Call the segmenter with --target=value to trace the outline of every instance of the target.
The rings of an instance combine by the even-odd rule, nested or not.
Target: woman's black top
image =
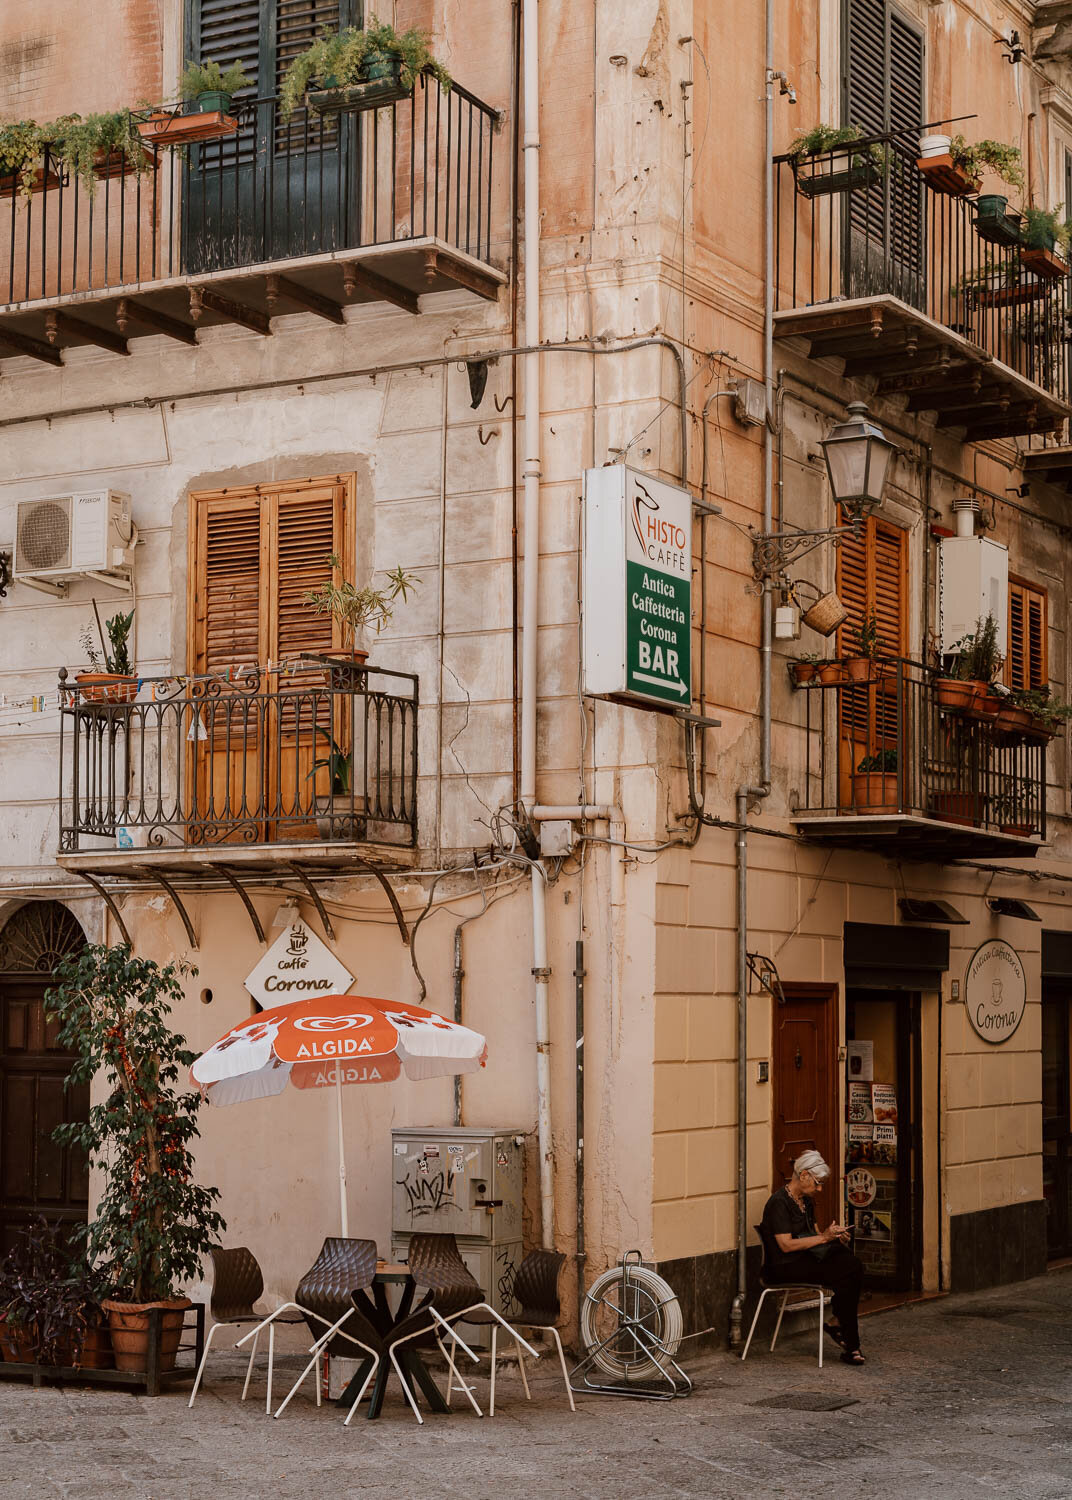
[[[784,1264],[788,1257],[779,1249],[775,1236],[788,1233],[794,1240],[815,1236],[818,1232],[815,1225],[813,1204],[809,1198],[805,1198],[803,1208],[799,1205],[785,1186],[773,1194],[768,1200],[763,1213],[762,1226],[768,1249],[768,1254],[772,1259],[774,1268]]]

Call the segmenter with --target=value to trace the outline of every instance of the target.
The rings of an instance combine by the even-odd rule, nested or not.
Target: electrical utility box
[[[462,1258],[486,1295],[490,1305],[508,1319],[511,1311],[513,1278],[522,1258],[522,1213],[524,1134],[521,1130],[462,1127],[406,1127],[392,1130],[392,1259],[404,1262],[408,1257],[410,1236],[414,1233],[454,1233]],[[467,1343],[487,1344],[491,1332],[485,1325],[460,1324],[460,1333]]]
[[[1005,546],[988,538],[951,536],[941,538],[939,570],[939,624],[942,655],[955,653],[960,641],[975,632],[978,621],[992,615],[996,623],[998,652],[1004,657],[1007,653],[1008,593],[1008,551]]]

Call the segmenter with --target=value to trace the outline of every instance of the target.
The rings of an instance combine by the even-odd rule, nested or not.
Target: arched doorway
[[[22,1227],[39,1214],[71,1224],[87,1219],[88,1173],[83,1155],[75,1149],[59,1147],[51,1138],[56,1125],[89,1118],[89,1086],[63,1087],[72,1056],[57,1044],[57,1023],[46,1018],[43,999],[59,961],[84,947],[86,936],[74,915],[57,901],[32,901],[14,910],[0,930],[0,1251],[6,1251]]]

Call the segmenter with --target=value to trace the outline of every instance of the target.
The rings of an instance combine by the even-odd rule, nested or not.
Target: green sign
[[[649,564],[642,564],[629,560],[627,564],[627,673],[626,690],[679,705],[686,703],[689,695],[691,631],[690,616],[690,581],[662,571]]]

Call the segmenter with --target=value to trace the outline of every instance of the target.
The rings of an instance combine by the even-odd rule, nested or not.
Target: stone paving
[[[116,1495],[141,1500],[359,1495],[372,1500],[491,1500],[496,1497],[656,1500],[681,1496],[817,1499],[826,1494],[870,1496],[877,1500],[1002,1496],[1009,1500],[1072,1500],[1072,1270],[984,1293],[920,1303],[864,1320],[865,1370],[846,1369],[828,1340],[828,1364],[818,1372],[813,1317],[771,1355],[762,1343],[743,1364],[725,1352],[686,1357],[697,1388],[688,1400],[664,1404],[585,1396],[572,1416],[549,1359],[533,1380],[533,1403],[525,1403],[515,1367],[505,1374],[494,1420],[461,1409],[418,1426],[395,1394],[376,1424],[358,1418],[345,1430],[336,1409],[297,1397],[279,1422],[265,1416],[263,1377],[241,1405],[241,1365],[233,1354],[209,1362],[211,1380],[191,1412],[178,1390],[155,1400],[102,1390],[0,1384],[0,1500],[98,1500]],[[297,1355],[286,1355],[278,1378],[282,1394],[286,1370],[299,1369]]]

